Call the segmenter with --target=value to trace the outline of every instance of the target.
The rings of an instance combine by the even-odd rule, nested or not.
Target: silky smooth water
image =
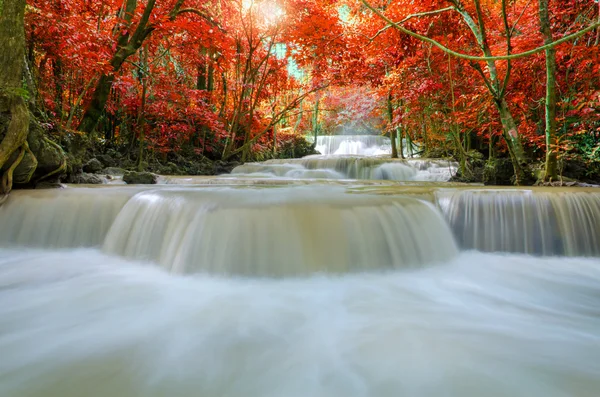
[[[315,148],[318,152],[324,155],[362,155],[366,156],[391,155],[392,150],[390,138],[379,135],[323,135],[317,137]],[[413,143],[413,151],[409,146],[407,140],[403,138],[403,146],[404,156],[407,157],[415,155],[418,147]],[[310,136],[306,138],[310,141],[314,143],[314,138]],[[399,140],[397,140],[397,146],[399,149]]]
[[[597,397],[600,384],[600,256],[594,247],[600,246],[600,193],[593,190],[498,189],[381,183],[362,186],[347,181],[307,186],[303,182],[240,178],[241,186],[220,186],[227,178],[202,179],[201,185],[80,188],[14,192],[0,211],[0,397],[195,397],[199,396],[346,397],[388,396],[511,397]],[[523,251],[542,256],[468,251],[472,247],[484,251]]]
[[[420,159],[399,160],[379,157],[334,155],[318,156],[309,156],[299,159],[278,159],[257,163],[247,163],[234,168],[231,174],[235,177],[264,177],[328,179],[344,179],[377,180],[440,182],[448,181],[456,173],[458,166],[456,162],[444,160]]]
[[[286,279],[218,278],[202,275],[182,277],[168,274],[149,263],[134,263],[93,250],[43,251],[0,249],[0,395],[7,397],[73,397],[302,396],[343,397],[366,396],[549,397],[597,397],[600,384],[600,269],[598,260],[529,257],[467,252],[452,260],[422,269]]]

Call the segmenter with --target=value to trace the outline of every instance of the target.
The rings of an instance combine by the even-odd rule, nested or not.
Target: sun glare
[[[266,24],[271,25],[276,23],[285,15],[285,11],[281,7],[280,5],[273,1],[267,0],[262,1],[250,0],[242,0],[242,8],[245,13],[248,13],[252,11],[255,12],[258,17],[263,20]]]

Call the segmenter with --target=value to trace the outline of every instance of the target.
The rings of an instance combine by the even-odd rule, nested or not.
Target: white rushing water
[[[308,156],[300,159],[270,160],[258,163],[246,163],[235,168],[232,172],[232,177],[275,177],[309,179],[349,179],[372,180],[412,181],[442,182],[447,181],[457,172],[458,163],[445,160],[419,159],[401,160],[395,159],[361,156],[336,156]]]
[[[379,135],[323,135],[317,137],[317,141],[315,148],[318,152],[324,155],[355,155],[372,156],[389,155],[392,153],[391,140],[387,137]],[[417,150],[417,146],[413,144],[412,152],[408,146],[408,142],[404,138],[403,143],[403,152],[405,157],[413,156]],[[310,136],[306,138],[313,143],[314,138]]]
[[[421,200],[397,196],[348,195],[343,187],[327,186],[298,186],[257,189],[224,187],[188,188],[135,188],[69,189],[63,194],[50,191],[17,193],[0,211],[0,222],[9,226],[0,235],[0,246],[21,245],[49,248],[102,246],[104,251],[135,259],[151,260],[174,272],[184,273],[199,272],[240,275],[286,276],[325,272],[341,273],[359,270],[418,266],[455,257],[457,249],[449,227],[434,206]],[[429,249],[433,242],[438,249]]]
[[[443,190],[436,192],[436,201],[443,212],[460,244],[463,248],[492,252],[518,252],[542,255],[594,256],[600,256],[600,191],[584,191],[572,190],[568,191],[546,190],[512,189],[497,190],[491,189],[466,189],[462,190]]]
[[[349,181],[309,186],[241,178],[241,186],[210,186],[224,182],[220,177],[201,185],[80,188],[14,192],[0,211],[0,397],[250,397],[401,397],[598,397],[600,382],[600,193],[590,189],[476,189],[390,183],[352,186]],[[460,251],[458,247],[488,251],[521,251],[541,255],[570,255],[555,257]],[[379,167],[381,173],[398,171]]]
[[[414,270],[326,277],[322,276],[281,280],[174,276],[148,265],[138,264],[90,250],[58,251],[19,251],[0,249],[0,394],[4,397],[214,397],[280,396],[353,397],[441,396],[458,397],[597,397],[600,386],[600,269],[597,260],[550,258],[469,253],[436,266]]]

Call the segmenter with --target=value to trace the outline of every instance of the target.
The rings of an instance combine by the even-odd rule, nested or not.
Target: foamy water
[[[597,259],[534,258],[526,256],[462,253],[456,260],[423,269],[287,279],[217,278],[200,274],[186,277],[171,275],[150,264],[135,263],[87,249],[64,251],[1,250],[0,262],[0,395],[4,397],[42,397],[273,396],[298,397],[409,396],[512,397],[597,396],[600,383],[600,265]]]

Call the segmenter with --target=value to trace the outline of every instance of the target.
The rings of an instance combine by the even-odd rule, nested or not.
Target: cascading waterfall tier
[[[174,272],[275,276],[303,275],[318,272],[331,272],[340,273],[378,269],[412,267],[446,260],[456,255],[457,251],[453,238],[443,219],[430,203],[408,198],[349,195],[338,189],[313,187],[309,190],[297,187],[275,189],[278,191],[226,189],[197,192],[186,190],[157,190],[140,193],[130,200],[117,218],[108,234],[103,248],[106,252],[130,258],[156,262]]]
[[[391,154],[391,140],[387,137],[376,135],[333,135],[331,136],[318,136],[315,148],[317,151],[324,155],[365,155],[369,156]]]
[[[526,190],[510,189],[504,190],[441,190],[436,193],[438,203],[450,225],[461,247],[483,251],[516,252],[543,255],[589,256],[600,256],[600,192],[588,191]]]
[[[0,207],[0,246],[12,246],[16,245],[52,248],[62,248],[100,246],[104,241],[105,236],[121,209],[129,199],[143,188],[84,188],[57,190],[14,191],[7,202]]]
[[[403,160],[372,157],[350,156],[308,156],[301,159],[271,160],[259,163],[248,163],[237,167],[232,171],[232,175],[237,176],[246,175],[256,177],[312,178],[339,179],[383,180],[406,181],[448,181],[457,170],[457,163],[443,160],[417,159]]]
[[[302,275],[317,272],[347,272],[420,266],[449,259],[458,254],[455,242],[443,218],[433,205],[412,198],[358,194],[347,194],[345,188],[336,186],[255,188],[229,187],[165,188],[149,187],[118,187],[91,189],[79,188],[60,191],[20,192],[9,199],[8,204],[0,209],[0,223],[6,226],[0,235],[0,246],[19,245],[46,248],[65,248],[102,246],[105,252],[135,259],[152,261],[174,272],[228,274],[266,276]],[[433,243],[437,250],[429,249]]]
[[[205,271],[224,273],[275,275],[309,273],[315,271],[336,272],[423,264],[452,256],[453,249],[437,244],[439,240],[452,241],[448,227],[461,248],[485,251],[527,253],[541,255],[600,256],[600,193],[592,189],[536,189],[442,188],[432,184],[409,184],[343,185],[351,182],[341,180],[314,188],[274,179],[243,179],[204,178],[205,186],[173,187],[114,187],[32,191],[16,191],[0,209],[0,247],[22,246],[46,248],[104,247],[105,251],[133,258],[154,261],[174,271],[186,272]],[[418,200],[428,201],[441,209],[440,214]],[[242,185],[227,187],[214,187],[210,184],[234,183]],[[236,264],[236,257],[244,258],[245,267]],[[277,263],[289,262],[289,266],[279,269]]]

